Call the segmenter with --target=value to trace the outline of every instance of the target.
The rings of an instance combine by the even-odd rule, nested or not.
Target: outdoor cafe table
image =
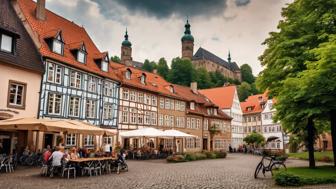
[[[83,163],[95,161],[100,161],[113,160],[117,160],[117,158],[113,157],[96,157],[92,158],[87,158],[71,159],[68,161],[71,163]]]

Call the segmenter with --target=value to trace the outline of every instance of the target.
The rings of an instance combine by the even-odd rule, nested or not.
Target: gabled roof
[[[245,101],[240,103],[243,113],[244,114],[248,114],[259,113],[263,111],[263,109],[262,105],[263,105],[267,102],[268,98],[268,96],[266,92],[262,94],[252,95],[254,96],[249,96]]]
[[[105,53],[100,52],[84,28],[46,9],[46,19],[43,21],[38,20],[35,15],[36,3],[31,0],[21,0],[17,1],[19,6],[22,13],[30,27],[37,36],[41,46],[39,50],[43,57],[48,58],[59,61],[70,66],[114,80],[119,80],[113,72],[106,72],[102,71],[100,67],[96,64],[95,59],[103,57]],[[53,37],[61,32],[62,38],[65,44],[64,47],[64,55],[60,55],[52,52],[48,45],[46,39]],[[79,63],[71,52],[71,48],[68,44],[77,44],[83,42],[85,46],[87,53],[86,62],[85,64]]]
[[[234,62],[229,63],[221,58],[210,52],[201,47],[197,50],[197,51],[192,58],[192,60],[208,60],[226,68],[232,71],[239,71],[239,69],[238,65]]]
[[[11,3],[13,1],[5,0],[0,0],[0,30],[3,32],[9,32],[16,40],[16,46],[15,53],[13,54],[8,53],[0,51],[0,62],[9,64],[40,73],[44,73],[44,67],[39,53],[28,33],[25,29],[22,23],[16,13]]]
[[[214,103],[222,109],[230,109],[232,106],[234,98],[234,96],[236,92],[236,86],[227,86],[225,87],[221,87],[209,89],[199,90],[200,93],[204,95],[208,98]]]

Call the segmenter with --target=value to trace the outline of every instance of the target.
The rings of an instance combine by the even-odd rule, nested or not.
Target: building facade
[[[288,143],[289,142],[284,140],[288,137],[286,137],[282,130],[281,125],[278,121],[276,124],[273,120],[273,116],[274,116],[276,111],[273,105],[273,100],[269,99],[266,103],[262,112],[261,111],[262,127],[262,133],[266,140],[270,137],[275,137],[279,138],[275,140],[268,143],[265,147],[268,149],[275,149],[279,150],[284,149],[284,144]]]
[[[190,25],[188,19],[185,25],[185,30],[184,34],[181,39],[182,45],[182,58],[185,59],[191,60],[195,67],[198,68],[204,68],[209,72],[219,72],[223,74],[226,78],[232,78],[230,79],[241,81],[241,74],[240,69],[237,64],[236,62],[232,62],[230,52],[229,53],[227,61],[204,49],[204,48],[200,47],[194,55],[194,38],[191,34]]]
[[[38,116],[42,118],[65,119],[71,119],[82,120],[98,126],[110,129],[117,129],[117,121],[119,93],[119,81],[111,68],[108,53],[99,51],[83,27],[79,26],[72,22],[50,11],[45,8],[45,0],[38,0],[36,3],[29,0],[17,1],[16,6],[17,13],[20,17],[23,24],[38,48],[42,56],[45,72],[42,79],[39,107]],[[66,147],[79,146],[81,147],[94,148],[100,147],[104,141],[112,144],[112,138],[108,137],[66,133],[47,133],[39,132],[40,140],[39,149],[48,145],[56,146],[61,140]]]
[[[34,117],[38,116],[39,93],[41,80],[44,70],[40,55],[29,35],[26,31],[15,11],[12,2],[7,0],[0,0],[0,75],[0,88],[2,89],[0,95],[0,120],[13,118]],[[32,131],[22,130],[0,130],[0,140],[2,152],[7,154],[15,152],[19,152],[29,144],[33,144],[35,143],[33,135],[37,134]],[[30,48],[29,54],[25,51]]]
[[[231,144],[232,148],[238,149],[238,147],[243,145],[244,144],[243,140],[244,136],[243,117],[242,109],[241,109],[236,86],[225,86],[221,87],[201,90],[199,91],[208,98],[219,107],[221,111],[222,111],[228,115],[233,118],[231,122],[232,136]]]

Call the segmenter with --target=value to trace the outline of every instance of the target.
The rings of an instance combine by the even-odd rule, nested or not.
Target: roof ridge
[[[205,89],[201,89],[198,91],[208,91],[218,89],[223,88],[236,87],[236,85],[231,85],[229,86],[224,86],[211,88]]]

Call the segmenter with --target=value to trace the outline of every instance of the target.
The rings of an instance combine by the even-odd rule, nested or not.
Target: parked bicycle
[[[273,170],[277,170],[281,168],[287,169],[287,168],[285,164],[286,158],[284,158],[268,155],[264,154],[261,160],[255,169],[254,178],[257,179],[260,172],[262,172],[265,178],[266,171],[267,172],[271,172],[272,177],[273,175]],[[265,142],[267,143],[274,140],[278,139],[278,137],[271,137]]]

